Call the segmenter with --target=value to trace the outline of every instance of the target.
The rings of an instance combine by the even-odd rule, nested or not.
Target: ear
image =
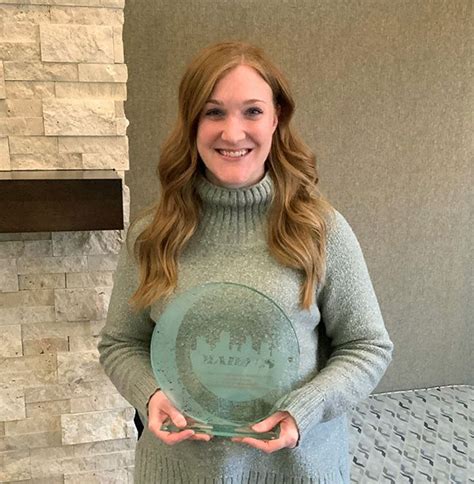
[[[280,115],[281,109],[280,105],[276,105],[275,110],[274,118],[273,123],[273,132],[274,132],[278,124],[278,120]]]

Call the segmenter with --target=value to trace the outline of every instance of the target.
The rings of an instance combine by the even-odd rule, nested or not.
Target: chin
[[[242,176],[229,176],[215,177],[215,179],[219,185],[224,186],[228,188],[243,188],[251,186],[259,182],[263,177],[263,175],[258,177]]]

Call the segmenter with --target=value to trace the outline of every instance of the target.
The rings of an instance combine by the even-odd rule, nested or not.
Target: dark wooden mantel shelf
[[[122,178],[113,170],[51,170],[47,171],[0,171],[0,233],[35,232],[103,230],[123,229]]]

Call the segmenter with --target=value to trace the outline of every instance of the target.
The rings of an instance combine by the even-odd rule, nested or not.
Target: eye
[[[207,117],[218,117],[223,115],[223,111],[217,108],[213,108],[204,112],[204,115]]]
[[[263,112],[260,108],[256,107],[251,107],[246,110],[246,114],[252,117],[255,117],[261,114],[263,114]]]

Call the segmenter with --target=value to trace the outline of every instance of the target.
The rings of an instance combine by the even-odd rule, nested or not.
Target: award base
[[[240,427],[230,425],[221,425],[223,424],[214,425],[197,422],[192,422],[184,428],[177,428],[169,419],[162,425],[161,430],[172,432],[178,432],[184,430],[191,429],[198,433],[208,434],[208,435],[224,437],[249,437],[260,440],[273,440],[279,437],[279,426],[274,430],[266,432],[256,432],[251,429],[250,426]]]

